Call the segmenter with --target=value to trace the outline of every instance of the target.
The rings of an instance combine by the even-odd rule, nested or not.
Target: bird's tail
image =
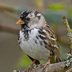
[[[55,48],[58,50],[55,50],[56,58],[56,62],[61,62],[62,60],[60,49]]]

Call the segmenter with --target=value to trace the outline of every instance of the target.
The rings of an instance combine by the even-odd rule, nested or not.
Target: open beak
[[[16,22],[16,24],[21,25],[25,23],[25,22],[20,19]]]

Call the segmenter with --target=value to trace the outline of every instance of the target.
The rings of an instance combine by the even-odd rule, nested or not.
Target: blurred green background
[[[69,22],[71,29],[72,27],[72,0],[0,0],[0,72],[11,72],[15,69],[23,69],[28,67],[31,63],[31,61],[29,59],[20,48],[18,42],[17,43],[18,35],[18,31],[20,28],[21,27],[15,24],[16,22],[19,18],[21,12],[25,10],[32,9],[36,10],[42,13],[44,16],[49,25],[52,27],[56,34],[58,38],[59,45],[61,50],[62,55],[62,59],[65,60],[66,58],[66,53],[67,53],[69,49],[68,49],[69,47],[67,41],[67,34],[66,29],[64,25],[64,23],[62,17],[65,15],[67,18]],[[42,61],[43,64],[46,61]]]

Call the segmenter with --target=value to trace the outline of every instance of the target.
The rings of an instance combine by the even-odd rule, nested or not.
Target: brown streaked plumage
[[[24,11],[21,13],[20,20],[16,23],[20,25],[21,23],[21,29],[19,33],[19,36],[18,41],[22,50],[24,51],[33,62],[32,64],[35,62],[36,65],[40,64],[39,60],[46,60],[50,58],[51,60],[51,62],[60,62],[61,60],[61,54],[58,44],[57,39],[54,32],[53,31],[49,26],[46,21],[42,14],[36,11],[32,10],[28,10]],[[38,61],[35,61],[36,60]]]
[[[42,39],[44,39],[44,42],[46,46],[44,47],[50,50],[51,52],[54,52],[52,53],[53,55],[56,56],[56,59],[55,59],[56,61],[54,61],[54,62],[58,62],[61,61],[62,59],[61,59],[61,53],[59,48],[59,46],[57,41],[57,38],[56,38],[54,31],[49,27],[49,25],[45,25],[44,27],[42,27],[42,31],[38,33],[44,34],[47,37]],[[49,41],[48,43],[47,41]],[[52,58],[54,58],[51,56]],[[53,61],[52,62],[53,62]]]

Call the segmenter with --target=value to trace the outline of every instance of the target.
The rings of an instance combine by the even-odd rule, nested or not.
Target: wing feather
[[[46,35],[46,39],[45,42],[46,46],[44,46],[52,52],[53,52],[55,53],[52,53],[56,55],[56,59],[58,62],[62,60],[61,57],[61,53],[57,40],[57,38],[54,32],[49,26],[50,25],[46,25],[43,29],[43,31]]]

